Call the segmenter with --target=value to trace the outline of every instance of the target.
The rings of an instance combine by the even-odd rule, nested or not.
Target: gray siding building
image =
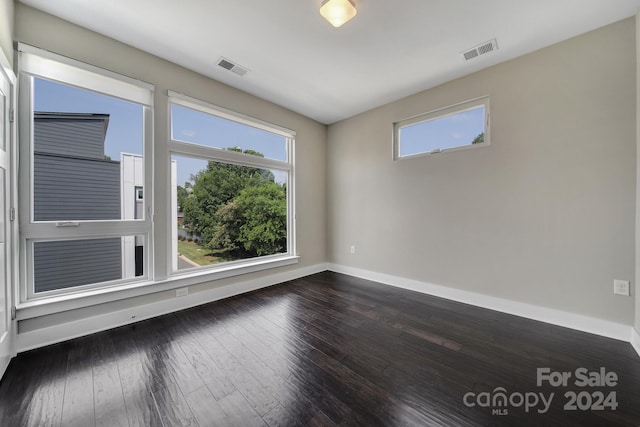
[[[122,275],[121,268],[122,261],[121,238],[110,238],[106,239],[90,239],[65,241],[35,242],[34,247],[34,268],[35,292],[43,292],[58,289],[69,288],[89,284],[121,279]]]
[[[35,112],[34,116],[35,122],[34,133],[35,151],[94,159],[104,159],[104,144],[109,122],[109,114],[66,113]]]
[[[35,112],[34,120],[34,220],[40,221],[120,220],[127,217],[123,211],[123,164],[132,165],[136,162],[128,158],[125,162],[111,160],[105,157],[105,139],[110,116],[105,114],[48,113]],[[71,240],[34,243],[34,285],[36,293],[120,279],[134,273],[125,271],[135,269],[135,275],[142,275],[142,250],[131,237],[119,237],[84,240]],[[123,260],[123,252],[134,255],[135,259]],[[136,197],[131,190],[131,198]]]

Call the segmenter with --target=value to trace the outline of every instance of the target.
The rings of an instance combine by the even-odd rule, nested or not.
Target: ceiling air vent
[[[489,53],[493,51],[498,50],[498,47],[496,39],[491,40],[473,48],[462,53],[465,60],[469,60],[482,55]]]
[[[249,70],[246,68],[232,62],[222,57],[218,60],[218,66],[219,66],[227,70],[231,71],[240,76],[244,76]]]

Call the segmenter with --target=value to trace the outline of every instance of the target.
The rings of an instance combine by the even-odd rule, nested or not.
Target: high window
[[[295,134],[290,130],[208,104],[180,94],[170,92],[171,138],[169,146],[171,154],[171,178],[172,222],[171,226],[172,268],[174,274],[185,274],[201,270],[222,270],[256,264],[263,261],[283,259],[295,255],[293,185],[293,147]]]
[[[397,122],[394,126],[394,153],[396,159],[428,154],[436,154],[444,151],[484,145],[489,145],[489,98],[481,98]]]
[[[152,232],[150,195],[151,183],[151,109],[153,94],[153,86],[21,44],[19,48],[20,84],[20,233],[22,241],[23,301],[149,279]]]

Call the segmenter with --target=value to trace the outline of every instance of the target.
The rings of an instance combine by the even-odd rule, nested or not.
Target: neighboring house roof
[[[49,112],[36,111],[34,114],[34,118],[39,119],[48,118],[61,119],[84,120],[100,120],[105,122],[105,135],[108,124],[110,118],[110,114],[106,113],[82,113],[60,112]]]
[[[36,152],[104,160],[106,134],[110,118],[110,114],[76,113],[50,112],[34,112],[34,139]]]
[[[104,125],[102,136],[104,141],[107,132],[110,118],[110,114],[102,113],[82,113],[60,112],[46,112],[36,111],[34,114],[34,120],[50,119],[65,120],[83,120],[102,121]]]

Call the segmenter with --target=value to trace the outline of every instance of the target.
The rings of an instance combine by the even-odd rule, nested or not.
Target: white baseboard
[[[631,338],[631,326],[568,312],[495,297],[477,293],[385,274],[370,271],[336,264],[328,264],[328,270],[349,275],[401,288],[419,292],[497,311],[594,334],[629,342]]]
[[[457,289],[335,264],[319,264],[307,267],[245,281],[184,296],[122,310],[36,330],[17,334],[16,349],[18,353],[132,323],[226,298],[328,270],[431,295],[514,315],[629,342],[640,356],[640,333],[631,326],[580,315]]]
[[[22,352],[117,327],[204,304],[259,289],[267,287],[327,270],[326,264],[319,264],[266,276],[187,295],[101,315],[22,333],[17,335],[17,353]]]
[[[639,356],[640,356],[640,333],[637,329],[633,328],[632,329],[631,344]]]

